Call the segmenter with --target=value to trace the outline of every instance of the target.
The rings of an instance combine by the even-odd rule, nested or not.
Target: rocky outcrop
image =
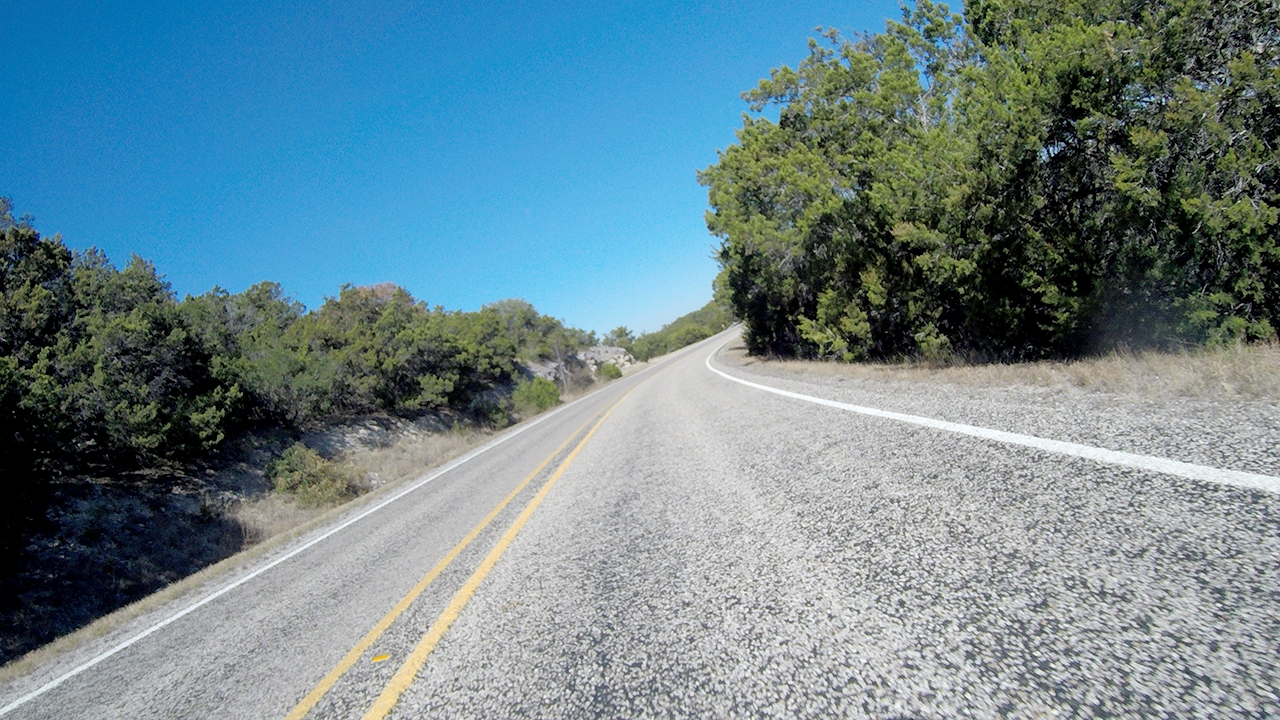
[[[620,369],[624,369],[636,363],[635,359],[624,349],[611,346],[592,346],[566,357],[563,365],[553,359],[545,359],[541,361],[528,363],[524,365],[531,375],[558,382],[566,378],[581,378],[584,374],[588,376],[584,379],[588,383],[596,377],[600,366],[606,363],[612,363]]]
[[[594,375],[601,364],[610,363],[622,369],[635,364],[635,360],[625,349],[611,346],[592,346],[578,353],[578,357],[589,366]]]

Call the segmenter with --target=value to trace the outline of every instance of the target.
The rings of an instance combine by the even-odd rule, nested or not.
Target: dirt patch
[[[458,455],[490,437],[489,433],[472,430],[452,430],[440,433],[424,433],[413,429],[385,446],[356,448],[344,454],[343,459],[370,474],[373,486],[378,487],[397,482],[419,475],[424,467],[431,467]]]
[[[367,476],[367,487],[372,490],[393,485],[418,476],[426,469],[437,466],[467,451],[490,437],[490,433],[474,429],[452,428],[434,418],[415,423],[384,416],[353,421],[304,435],[302,442],[328,457],[352,465]],[[247,547],[293,529],[327,512],[328,508],[306,508],[277,493],[265,493],[247,498],[227,513],[239,524]]]

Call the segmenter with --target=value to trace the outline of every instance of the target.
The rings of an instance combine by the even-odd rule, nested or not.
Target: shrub
[[[622,378],[622,371],[618,366],[612,363],[602,363],[599,367],[597,372],[600,378],[606,381],[610,381]]]
[[[544,378],[536,377],[531,379],[521,381],[513,391],[512,400],[518,413],[522,415],[529,415],[538,414],[560,403],[558,387],[552,382]]]
[[[327,460],[301,443],[294,443],[271,466],[268,473],[274,483],[277,492],[292,495],[298,504],[305,507],[317,507],[340,504],[357,496],[365,489],[361,474],[352,467]]]
[[[512,403],[509,397],[495,392],[488,392],[471,402],[469,409],[471,417],[480,423],[494,429],[500,429],[506,427],[512,420],[511,415]]]

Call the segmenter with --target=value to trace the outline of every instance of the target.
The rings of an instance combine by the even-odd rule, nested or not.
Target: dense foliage
[[[543,412],[559,404],[560,400],[560,391],[557,385],[550,380],[540,377],[534,377],[523,380],[515,387],[511,398],[516,411],[523,415],[531,415]]]
[[[353,467],[325,459],[315,451],[299,442],[284,450],[279,458],[267,470],[277,492],[289,495],[302,507],[320,507],[342,503],[355,497],[365,490],[362,475]]]
[[[747,115],[737,139],[700,178],[709,189],[708,227],[723,240],[720,252],[733,310],[743,321],[752,351],[846,359],[962,353],[994,359],[1073,355],[1123,344],[1138,346],[1274,337],[1280,317],[1280,196],[1280,4],[1273,0],[969,0],[963,17],[927,0],[920,0],[883,33],[847,39],[828,31],[797,68],[782,67],[743,96],[757,113],[776,106],[779,119]]]
[[[523,374],[517,364],[564,356],[595,342],[595,337],[537,313],[527,302],[509,299],[470,313],[431,308],[395,285],[347,287],[309,313],[273,283],[260,283],[237,295],[218,289],[179,302],[151,264],[135,256],[119,270],[99,251],[73,252],[57,237],[41,237],[28,220],[13,221],[8,200],[0,198],[0,454],[4,455],[5,537],[12,539],[14,524],[39,506],[21,501],[38,495],[41,479],[103,467],[114,473],[177,466],[217,448],[229,435],[254,426],[300,427],[314,422],[367,413],[393,413],[404,417],[435,409],[469,415],[480,421],[506,422],[510,390]]]
[[[668,353],[704,339],[727,328],[733,321],[733,314],[717,286],[716,298],[700,309],[680,317],[655,332],[642,334],[637,338],[625,326],[614,329],[601,342],[626,349],[636,360],[644,361]]]

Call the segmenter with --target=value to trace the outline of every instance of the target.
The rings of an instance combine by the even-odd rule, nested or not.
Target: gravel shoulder
[[[1200,483],[947,434],[801,403],[729,383],[700,368],[707,347],[637,393],[588,446],[430,659],[392,717],[786,716],[791,717],[1267,717],[1280,713],[1276,663],[1280,621],[1280,498],[1257,491]],[[1081,415],[1109,407],[1141,438],[1138,411],[1118,400],[1094,405],[996,390],[966,395],[961,389],[821,386],[794,378],[770,377],[771,383],[910,412],[944,414],[965,422],[1007,423],[1020,432],[1070,433],[1072,421],[1049,417],[1030,429],[1021,422],[1068,406]]]
[[[844,402],[1052,439],[1218,467],[1280,476],[1280,405],[1266,398],[1194,397],[1111,392],[1068,385],[1047,386],[1010,380],[995,386],[947,381],[953,373],[915,370],[910,380],[874,379],[841,373],[820,363],[769,360],[748,356],[740,342],[734,341],[715,360],[722,369],[742,378],[792,391]]]

